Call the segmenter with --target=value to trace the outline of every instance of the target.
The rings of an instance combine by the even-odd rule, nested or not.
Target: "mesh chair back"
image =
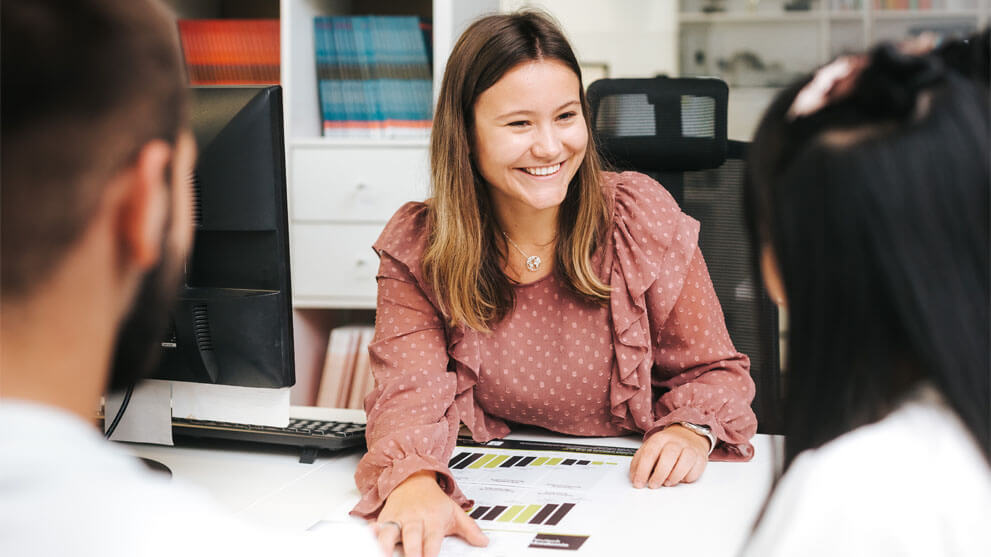
[[[699,243],[724,313],[727,327],[736,348],[750,357],[757,392],[753,406],[758,418],[760,432],[780,434],[780,375],[777,312],[767,295],[753,265],[752,248],[744,219],[743,188],[745,143],[726,140],[728,87],[717,79],[660,77],[651,79],[621,79],[596,81],[588,89],[593,125],[600,153],[608,164],[618,170],[635,170],[649,175],[668,188],[685,212],[701,222]]]

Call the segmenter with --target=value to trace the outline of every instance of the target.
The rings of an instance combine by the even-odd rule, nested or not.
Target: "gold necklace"
[[[537,272],[542,261],[540,257],[535,255],[531,256],[522,250],[508,235],[504,230],[503,233],[504,236],[516,250],[520,252],[524,256],[526,268],[532,272]]]

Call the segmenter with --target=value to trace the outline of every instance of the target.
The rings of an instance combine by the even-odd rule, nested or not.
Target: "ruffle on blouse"
[[[646,292],[665,270],[665,279],[676,286],[664,290],[666,296],[660,303],[660,317],[664,318],[675,306],[697,244],[699,225],[695,220],[681,212],[672,196],[656,182],[639,173],[625,172],[621,174],[606,173],[606,188],[611,187],[613,194],[613,227],[607,254],[602,263],[601,276],[608,276],[612,291],[610,299],[615,357],[610,385],[610,403],[614,424],[632,431],[647,431],[654,425],[651,377],[653,362],[651,336],[646,303]]]
[[[454,403],[462,421],[472,434],[473,439],[478,442],[485,442],[497,438],[505,437],[511,430],[504,420],[488,415],[475,400],[474,388],[477,382],[482,359],[477,330],[462,326],[447,328],[448,350],[457,378],[457,385]],[[421,289],[435,308],[440,308],[435,295],[422,273],[422,258],[425,251],[427,234],[427,204],[419,202],[405,204],[390,221],[373,248],[380,253],[385,252],[403,266],[416,280]]]

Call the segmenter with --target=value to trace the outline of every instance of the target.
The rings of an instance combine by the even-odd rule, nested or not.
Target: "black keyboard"
[[[238,424],[234,423],[173,418],[173,436],[185,437],[214,438],[270,444],[297,446],[303,450],[301,462],[312,463],[319,450],[337,450],[364,445],[365,424],[338,421],[314,420],[291,418],[288,427],[279,427]]]

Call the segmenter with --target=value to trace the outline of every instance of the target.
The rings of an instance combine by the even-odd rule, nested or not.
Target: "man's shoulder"
[[[0,413],[0,499],[0,555],[33,555],[120,556],[229,555],[270,557],[283,552],[311,551],[328,546],[328,534],[311,536],[248,525],[199,488],[148,469],[126,451],[107,441],[83,421],[54,409],[31,405],[3,403]],[[375,555],[372,536],[358,528],[337,528],[335,546],[353,548],[352,555]],[[33,420],[38,429],[27,430]]]

